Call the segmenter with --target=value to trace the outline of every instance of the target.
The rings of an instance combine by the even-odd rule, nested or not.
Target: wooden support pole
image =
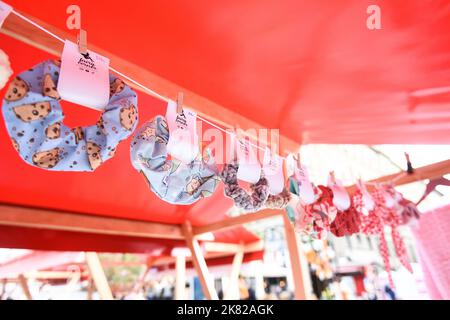
[[[395,180],[395,186],[403,185],[427,179],[431,180],[437,178],[444,176],[442,175],[450,174],[450,160],[443,161],[432,164],[414,169],[414,173],[408,174],[405,172],[401,172],[385,176],[373,180],[367,181],[370,183],[383,183]],[[356,190],[356,186],[355,185],[347,187],[347,191],[351,192]],[[370,184],[366,187],[370,188]]]
[[[306,265],[302,263],[302,254],[300,250],[300,239],[297,239],[297,235],[286,214],[283,215],[286,240],[290,259],[291,269],[292,274],[294,283],[294,291],[295,299],[302,300],[309,299],[310,295],[310,279],[308,283],[309,273]]]
[[[113,300],[113,296],[103,269],[99,258],[97,252],[86,252],[86,262],[92,278],[99,295],[102,300]]]
[[[188,220],[183,226],[183,230],[185,235],[186,241],[188,247],[191,252],[192,258],[193,263],[199,278],[202,289],[206,299],[211,300],[218,300],[217,293],[215,289],[213,279],[208,270],[205,259],[203,255],[199,244],[192,231],[192,226]]]
[[[178,300],[185,300],[186,298],[186,259],[185,255],[179,253],[176,257],[176,274],[175,295],[175,299]]]
[[[93,294],[95,290],[94,285],[92,278],[93,277],[89,277],[87,291],[87,300],[93,300]]]
[[[241,249],[234,255],[230,277],[227,288],[224,292],[224,300],[237,300],[240,298],[239,293],[239,276],[243,261],[244,255],[244,247],[241,243]]]
[[[21,273],[18,277],[21,287],[25,296],[28,300],[32,300],[32,296],[30,291],[29,289],[28,282],[24,275],[22,274]]]

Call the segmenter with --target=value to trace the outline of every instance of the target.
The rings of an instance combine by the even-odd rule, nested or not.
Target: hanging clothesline
[[[134,84],[140,88],[146,93],[163,101],[168,102],[172,100],[166,97],[165,97],[130,77],[124,74],[113,67],[109,66],[109,69],[123,78]],[[49,30],[28,18],[14,10],[10,11],[20,18],[36,27],[62,43],[65,43],[65,40],[60,37]],[[201,116],[197,115],[197,118],[204,122],[225,133],[226,134],[236,137],[237,136],[235,132],[227,130],[208,120]],[[266,151],[266,148],[260,146],[249,141],[248,143],[252,146],[262,151]],[[286,157],[279,155],[278,156],[286,161]]]
[[[172,100],[160,94],[137,81],[116,69],[110,66],[108,69],[142,89],[146,93],[163,101],[168,102]],[[34,26],[64,44],[65,40],[44,27],[35,22],[23,15],[13,9],[11,13],[15,14],[18,17]],[[201,116],[197,115],[198,119],[227,134],[232,136],[237,137],[237,134],[233,131],[225,129]],[[248,140],[248,144],[262,151],[265,151],[269,148],[265,148],[253,143]],[[385,184],[394,183],[405,174],[405,172],[401,173],[391,181],[387,182],[381,184]],[[381,183],[375,183],[365,182],[365,184],[374,185],[380,184]],[[287,158],[280,155],[278,155],[282,160],[287,160]]]

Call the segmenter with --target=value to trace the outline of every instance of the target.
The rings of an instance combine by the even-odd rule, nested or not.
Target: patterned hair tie
[[[251,193],[250,195],[246,190],[239,186],[237,178],[237,173],[239,166],[237,162],[233,161],[232,163],[224,165],[223,169],[220,175],[225,186],[224,191],[225,195],[234,200],[235,206],[246,212],[255,212],[262,208],[267,200],[269,195],[268,186],[268,182],[266,178],[262,177],[260,179],[257,183],[250,185]]]
[[[347,235],[351,235],[359,232],[360,229],[361,219],[359,214],[351,204],[350,208],[345,211],[339,211],[336,216],[334,220],[330,225],[330,230],[334,235],[338,237],[342,237]]]
[[[185,164],[175,159],[168,160],[167,145],[169,138],[169,133],[167,123],[165,118],[161,116],[157,116],[152,121],[148,122],[141,127],[133,138],[130,151],[131,159],[134,168],[142,174],[150,186],[152,191],[161,199],[172,204],[187,205],[192,204],[202,198],[209,197],[215,190],[219,180],[217,176],[218,171],[213,158],[210,154],[200,155],[189,164]]]
[[[291,199],[291,193],[286,189],[282,189],[284,190],[280,193],[276,195],[269,195],[266,202],[265,203],[265,207],[271,209],[285,209]]]
[[[56,89],[60,70],[60,62],[55,60],[48,60],[33,67],[12,80],[4,98],[2,110],[7,130],[10,136],[14,147],[24,161],[31,165],[44,169],[56,171],[92,171],[113,156],[119,143],[131,135],[135,128],[138,120],[137,97],[134,91],[122,81],[110,74],[110,100],[99,120],[96,124],[85,127],[70,128],[63,124],[64,114],[59,101],[60,97]]]

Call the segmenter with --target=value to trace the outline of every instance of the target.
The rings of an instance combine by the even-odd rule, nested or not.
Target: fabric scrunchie
[[[251,193],[250,194],[238,184],[237,173],[239,167],[238,163],[235,161],[229,164],[225,164],[220,175],[225,186],[224,191],[225,195],[233,200],[236,206],[246,212],[253,212],[262,208],[267,200],[269,195],[268,182],[266,178],[262,177],[260,179],[257,183],[250,185]]]
[[[360,214],[356,210],[352,204],[346,211],[338,211],[335,219],[330,225],[330,230],[334,235],[338,237],[342,237],[347,235],[351,235],[359,232],[361,221]]]
[[[169,132],[166,120],[163,116],[157,116],[152,120],[143,125],[137,132],[132,141],[130,153],[132,163],[135,169],[141,173],[147,181],[152,191],[161,199],[171,204],[188,205],[211,195],[215,190],[219,182],[218,171],[213,158],[207,153],[199,156],[190,163],[186,164],[174,159],[168,160],[167,145],[169,138]]]
[[[264,205],[266,208],[273,209],[284,209],[289,203],[291,199],[291,194],[287,189],[283,189],[281,193],[274,195],[269,194],[269,195]]]
[[[114,155],[119,142],[130,136],[134,130],[138,120],[137,97],[134,91],[122,81],[110,74],[110,100],[99,120],[94,126],[70,128],[63,124],[64,114],[59,101],[60,97],[56,89],[59,76],[60,60],[47,60],[20,74],[12,80],[4,98],[2,109],[7,130],[11,138],[14,147],[24,161],[31,165],[44,169],[56,171],[93,171]]]

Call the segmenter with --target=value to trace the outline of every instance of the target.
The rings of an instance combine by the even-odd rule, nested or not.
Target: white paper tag
[[[285,182],[284,180],[283,167],[283,159],[279,156],[275,154],[271,156],[269,149],[266,149],[264,156],[263,169],[265,176],[268,181],[269,193],[273,195],[277,195],[283,191]]]
[[[368,215],[370,211],[372,211],[373,210],[375,205],[374,201],[372,197],[365,186],[361,181],[362,180],[358,180],[357,185],[360,190],[362,194],[362,201],[365,209],[363,212],[364,215]]]
[[[1,28],[3,23],[6,19],[12,10],[12,7],[5,3],[1,1],[0,2],[0,28]]]
[[[174,101],[169,101],[166,113],[166,119],[168,124],[169,132],[170,133],[167,148],[168,153],[173,157],[187,164],[192,162],[197,156],[199,152],[199,148],[197,130],[197,122],[196,124],[197,114],[193,111],[183,107],[183,113],[177,114],[177,103]]]
[[[297,163],[295,159],[294,158],[293,154],[290,153],[286,158],[286,174],[290,177],[294,175],[295,169],[297,165]]]
[[[91,51],[84,55],[79,52],[77,44],[66,39],[61,59],[61,66],[57,89],[62,99],[74,103],[101,111],[103,111],[108,104],[110,91],[109,84],[109,59]]]
[[[299,196],[302,201],[306,204],[311,204],[315,202],[316,198],[314,191],[314,188],[311,182],[310,182],[307,170],[303,165],[299,168],[295,167],[295,176],[296,178],[299,182]]]
[[[336,208],[341,211],[345,211],[349,208],[351,204],[350,197],[346,190],[343,186],[341,181],[337,179],[334,182],[330,175],[328,179],[328,186],[332,190],[333,194],[333,203]]]
[[[250,183],[254,183],[258,182],[261,176],[261,172],[262,168],[257,158],[257,153],[255,147],[252,146],[248,140],[242,140],[236,139],[237,146],[236,150],[239,167],[237,174],[237,178],[240,180],[245,181]]]

